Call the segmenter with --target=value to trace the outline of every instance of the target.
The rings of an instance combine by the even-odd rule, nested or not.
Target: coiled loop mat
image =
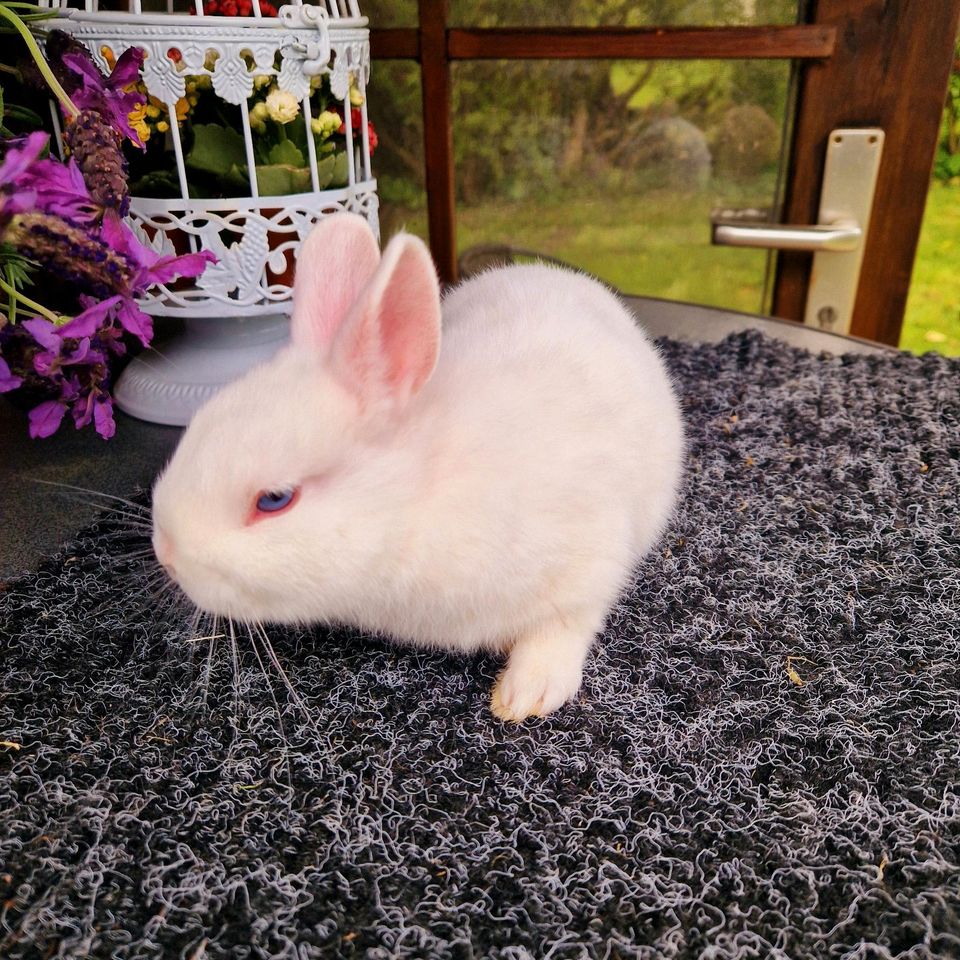
[[[228,645],[218,644],[205,681],[207,643],[188,644],[187,622],[139,605],[123,555],[132,539],[108,521],[80,535],[64,553],[0,594],[0,955],[7,957],[227,958],[398,957],[511,958],[960,958],[960,509],[960,363],[932,357],[814,357],[750,332],[711,346],[664,345],[684,397],[690,429],[690,466],[683,503],[659,550],[644,562],[591,659],[580,699],[552,718],[517,728],[495,722],[486,706],[497,663],[418,653],[344,632],[272,633],[273,643],[309,713],[302,713],[264,656],[280,712],[248,641],[241,642],[237,683]]]

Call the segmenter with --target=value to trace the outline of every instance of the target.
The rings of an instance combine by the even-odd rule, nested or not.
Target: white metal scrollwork
[[[253,17],[190,16],[185,12],[143,14],[139,0],[130,0],[128,13],[100,12],[96,0],[82,0],[80,9],[64,0],[42,2],[61,14],[45,24],[68,31],[84,43],[100,66],[109,73],[107,50],[115,58],[134,45],[146,53],[142,78],[148,92],[169,107],[181,197],[177,199],[132,198],[129,218],[133,227],[156,251],[168,253],[210,248],[220,259],[193,284],[158,285],[143,298],[143,308],[156,315],[209,316],[252,316],[289,311],[294,254],[315,220],[341,209],[364,215],[378,233],[378,201],[370,164],[365,91],[370,69],[369,32],[355,0],[329,0],[317,4],[297,3],[281,7],[279,18],[261,16],[258,0]],[[321,189],[316,173],[311,173],[315,189],[293,195],[259,196],[256,173],[251,172],[248,195],[214,200],[193,197],[173,106],[184,97],[186,77],[210,77],[215,94],[227,103],[245,106],[259,76],[268,76],[300,102],[310,141],[310,78],[328,73],[332,96],[340,101],[348,140],[345,151],[347,176],[336,189]],[[362,98],[360,129],[350,118],[351,83]],[[253,141],[247,109],[243,109],[242,131],[249,159],[253,156]]]

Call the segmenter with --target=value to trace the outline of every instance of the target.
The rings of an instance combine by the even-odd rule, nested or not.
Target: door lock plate
[[[713,221],[712,242],[716,244],[757,248],[812,251],[814,256],[807,294],[804,322],[830,332],[849,333],[884,141],[884,131],[876,128],[858,129],[842,128],[831,131],[828,141],[818,220],[816,225],[778,224],[746,218],[730,219],[731,211],[726,211]]]
[[[804,320],[806,324],[834,332],[849,333],[869,225],[885,135],[881,129],[838,129],[831,132],[828,142],[818,221],[818,225],[836,225],[844,222],[858,225],[863,239],[851,250],[823,250],[815,253],[809,282]]]

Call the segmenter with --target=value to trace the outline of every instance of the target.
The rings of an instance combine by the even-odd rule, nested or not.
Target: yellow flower
[[[135,130],[142,143],[146,143],[149,139],[151,134],[151,129],[146,120],[146,108],[144,104],[140,104],[133,109],[128,115],[128,119],[132,128]]]
[[[336,113],[332,111],[324,111],[311,121],[311,128],[314,134],[320,138],[325,139],[332,135],[338,129],[342,122],[341,117]]]
[[[286,124],[294,120],[299,114],[300,105],[294,96],[290,92],[274,88],[267,95],[265,105],[271,119],[280,124]]]
[[[265,103],[261,102],[257,102],[249,111],[250,126],[252,131],[257,134],[263,134],[266,130],[266,125],[265,121],[269,118],[269,111]]]
[[[170,128],[169,122],[162,120],[157,123],[156,128],[158,132],[162,133],[166,133]]]
[[[351,85],[350,90],[350,102],[352,106],[357,107],[361,106],[364,102],[364,97],[363,95],[356,86]]]
[[[254,77],[254,89],[259,90],[266,86],[269,86],[272,82],[273,78],[269,75],[258,75]]]
[[[176,118],[178,122],[183,123],[189,115],[191,106],[186,98],[180,98],[175,105]]]
[[[152,119],[158,118],[161,114],[161,108],[154,102],[152,102],[145,107],[146,116]]]

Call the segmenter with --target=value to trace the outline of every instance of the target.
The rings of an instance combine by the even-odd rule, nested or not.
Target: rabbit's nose
[[[154,531],[153,544],[155,554],[162,566],[168,570],[171,574],[175,574],[173,545],[170,538],[159,528]]]

